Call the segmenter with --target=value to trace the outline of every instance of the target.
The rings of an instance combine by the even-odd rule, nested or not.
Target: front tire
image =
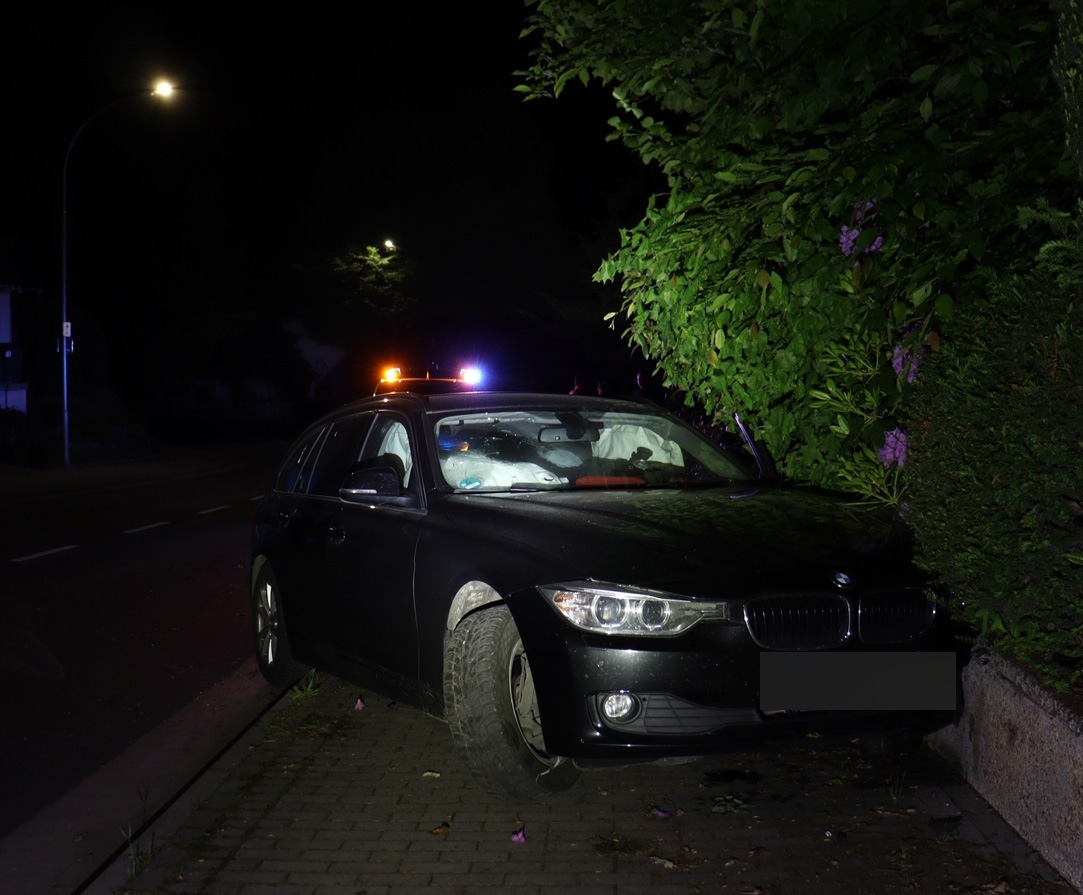
[[[568,789],[580,775],[570,760],[547,754],[528,658],[509,610],[504,605],[479,611],[463,619],[450,636],[445,657],[444,687],[447,716],[452,736],[468,768],[493,796],[532,799],[543,793]]]
[[[263,561],[255,574],[251,592],[252,614],[255,652],[260,671],[267,681],[277,687],[289,687],[310,669],[293,659],[282,609],[281,593],[273,570],[268,562]]]

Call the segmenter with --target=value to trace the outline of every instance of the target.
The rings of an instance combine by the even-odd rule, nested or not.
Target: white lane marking
[[[25,556],[12,558],[9,562],[24,562],[78,548],[79,544],[72,544],[56,548]]]
[[[125,534],[132,534],[169,525],[171,523],[167,521],[163,521],[161,522],[155,523],[129,529],[122,532]]]
[[[24,562],[78,548],[79,544],[72,544],[20,557],[10,558],[9,563]],[[169,525],[169,521],[164,521],[122,531],[125,534],[132,534]],[[229,509],[231,505],[222,505],[197,512],[200,516]],[[261,496],[251,499],[256,500],[263,499]]]

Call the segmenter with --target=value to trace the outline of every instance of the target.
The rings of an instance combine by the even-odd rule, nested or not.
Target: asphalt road
[[[11,771],[0,776],[0,837],[25,823],[224,679],[237,672],[252,655],[245,578],[248,533],[252,510],[282,449],[279,444],[216,445],[205,468],[171,480],[110,481],[77,490],[59,488],[5,502],[0,517],[0,662],[7,685],[0,690],[0,715],[4,720],[4,735],[0,740],[0,766]]]

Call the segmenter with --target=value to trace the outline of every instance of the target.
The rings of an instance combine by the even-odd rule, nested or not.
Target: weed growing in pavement
[[[319,672],[313,669],[296,685],[291,690],[291,698],[295,700],[300,699],[308,698],[314,695],[319,688],[322,678]]]
[[[154,833],[151,832],[149,848],[143,850],[139,836],[134,836],[130,824],[126,831],[122,829],[121,833],[124,837],[128,847],[128,856],[129,860],[128,879],[134,878],[150,861],[154,853]]]
[[[345,737],[354,713],[340,707],[351,704],[344,700],[338,700],[344,686],[334,676],[325,676],[313,671],[300,680],[290,692],[290,700],[270,715],[268,726],[273,738],[280,736],[303,736],[315,738]]]
[[[905,764],[892,771],[889,777],[888,782],[889,793],[893,804],[897,804],[902,797],[906,787],[907,770]]]
[[[733,814],[746,811],[746,807],[744,801],[737,796],[730,794],[718,796],[711,798],[710,809],[711,813],[726,814]]]

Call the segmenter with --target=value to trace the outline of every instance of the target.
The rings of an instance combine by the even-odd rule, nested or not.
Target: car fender
[[[471,580],[462,585],[455,595],[448,613],[447,622],[447,631],[453,631],[457,626],[462,618],[476,610],[486,606],[502,602],[503,598],[492,586],[483,581]]]
[[[443,677],[443,653],[448,635],[466,616],[487,606],[506,601],[508,594],[533,586],[582,576],[580,569],[517,539],[472,533],[467,537],[446,519],[430,515],[429,525],[442,529],[437,533],[431,526],[421,537],[415,562],[414,596],[419,647],[419,676],[430,686],[441,688]]]

